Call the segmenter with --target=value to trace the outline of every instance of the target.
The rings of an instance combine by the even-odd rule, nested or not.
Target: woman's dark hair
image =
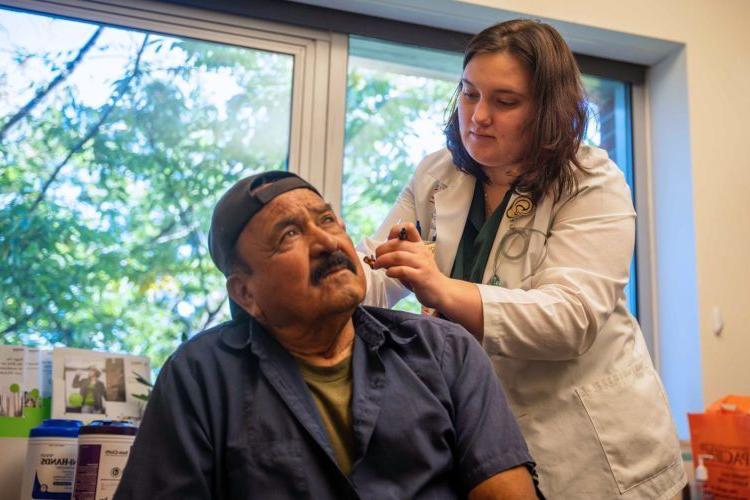
[[[588,113],[578,66],[568,46],[557,31],[549,25],[531,20],[518,19],[497,24],[484,30],[472,38],[465,51],[463,62],[464,69],[475,55],[480,54],[505,52],[514,55],[531,73],[531,90],[534,107],[532,118],[527,125],[526,134],[529,139],[523,158],[525,168],[514,184],[515,189],[530,196],[537,201],[554,186],[556,197],[577,191],[577,184],[572,165],[583,169],[576,155],[585,131]],[[448,108],[449,115],[445,129],[447,145],[458,168],[484,182],[488,180],[479,163],[470,156],[461,141],[457,106],[461,88],[460,83]]]

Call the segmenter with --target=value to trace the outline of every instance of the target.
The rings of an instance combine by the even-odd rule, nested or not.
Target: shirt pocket
[[[679,458],[677,440],[668,405],[661,383],[650,364],[642,362],[588,385],[577,388],[576,392],[594,428],[620,492],[623,493],[657,475],[675,463]]]
[[[303,449],[303,443],[297,440],[262,441],[249,442],[246,452],[247,461],[242,470],[247,478],[249,496],[267,499],[297,498],[309,496],[309,484],[304,470]]]

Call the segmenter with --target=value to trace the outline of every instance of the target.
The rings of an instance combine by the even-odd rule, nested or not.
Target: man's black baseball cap
[[[296,174],[284,171],[270,171],[253,175],[239,180],[223,195],[214,208],[208,238],[208,245],[211,258],[217,267],[227,277],[231,272],[229,258],[242,230],[252,218],[267,204],[276,197],[291,190],[303,188],[311,190],[320,195],[314,187]]]
[[[226,277],[232,273],[230,258],[234,247],[242,231],[249,221],[267,204],[276,197],[286,192],[296,189],[305,188],[321,195],[313,186],[295,174],[284,171],[269,171],[256,174],[242,179],[235,183],[221,198],[215,206],[211,221],[208,238],[208,244],[210,256],[217,267]],[[235,320],[241,319],[249,315],[230,299],[230,308],[232,316]]]

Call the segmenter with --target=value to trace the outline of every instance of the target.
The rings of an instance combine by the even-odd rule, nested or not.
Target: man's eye
[[[284,240],[299,235],[300,233],[299,229],[295,228],[292,228],[285,231],[282,236],[282,240]]]
[[[324,223],[335,223],[337,220],[335,216],[331,214],[326,214],[321,217],[321,222]]]

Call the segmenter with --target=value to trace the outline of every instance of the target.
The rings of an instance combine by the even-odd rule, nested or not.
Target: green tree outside
[[[260,170],[286,169],[292,69],[291,56],[197,41],[43,18],[50,28],[75,26],[81,41],[74,50],[29,50],[21,44],[1,46],[13,63],[0,65],[0,81],[17,88],[20,78],[36,67],[22,94],[0,94],[0,300],[0,342],[106,349],[149,355],[154,366],[159,366],[181,341],[197,331],[227,318],[225,283],[207,255],[206,236],[211,211],[219,195],[236,179]],[[94,88],[80,78],[112,58],[121,62],[105,89]],[[12,24],[41,16],[0,11],[0,31],[10,30]],[[106,97],[93,104],[86,92],[102,92]]]

